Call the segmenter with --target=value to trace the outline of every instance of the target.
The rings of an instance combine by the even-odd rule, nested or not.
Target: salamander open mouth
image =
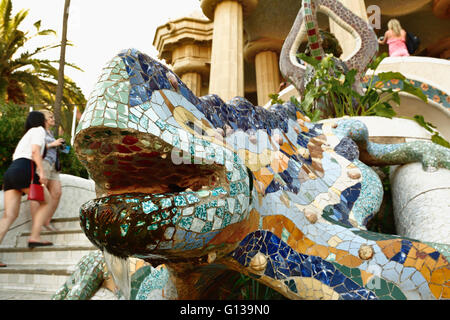
[[[177,224],[182,226],[194,220],[193,215],[206,218],[212,212],[207,209],[215,209],[217,202],[228,194],[229,184],[225,166],[211,161],[205,164],[205,159],[183,156],[182,152],[157,137],[130,130],[87,128],[81,135],[77,136],[76,145],[80,159],[87,168],[92,178],[96,183],[96,191],[101,197],[90,201],[82,206],[80,213],[82,227],[90,240],[101,249],[106,250],[117,257],[135,256],[141,257],[158,256],[164,252],[164,257],[179,256],[179,249],[186,249],[185,231],[177,231]],[[209,230],[203,226],[207,234],[219,229],[221,225],[219,220],[211,219]]]

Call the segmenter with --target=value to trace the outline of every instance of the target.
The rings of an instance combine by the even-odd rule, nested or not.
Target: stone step
[[[79,229],[68,229],[56,231],[45,231],[41,232],[41,237],[43,241],[49,241],[57,245],[68,245],[66,244],[75,245],[92,245],[91,243],[84,233]],[[28,243],[28,239],[30,235],[30,232],[25,232],[18,236],[17,242],[17,246],[21,246],[25,247]]]
[[[14,245],[6,245],[0,246],[0,261],[7,264],[7,268],[0,268],[0,299],[15,299],[38,300],[46,300],[51,299],[52,295],[65,283],[67,279],[73,272],[77,263],[84,256],[93,250],[97,250],[81,230],[79,220],[76,216],[71,218],[61,218],[53,219],[52,223],[59,231],[42,231],[41,236],[43,241],[51,241],[55,245],[46,247],[28,248],[27,243],[30,234],[29,230],[18,234]]]
[[[67,278],[73,271],[75,265],[67,264],[62,264],[58,265],[54,264],[8,264],[8,267],[4,268],[0,268],[0,281],[1,293],[5,290],[34,291],[39,291],[46,292],[49,294],[53,294],[66,282]]]
[[[91,244],[89,245],[56,245],[44,247],[39,247],[31,249],[25,246],[4,248],[0,248],[0,261],[7,264],[29,264],[33,265],[44,264],[55,264],[59,265],[64,264],[71,264],[75,265],[83,256],[93,250],[97,250],[97,248]]]
[[[74,229],[81,230],[80,221],[78,217],[73,217],[71,218],[55,218],[51,220],[51,222],[57,229],[62,230],[70,230]]]
[[[52,295],[53,297],[54,292],[42,291],[34,290],[12,289],[0,289],[0,300],[51,300]]]

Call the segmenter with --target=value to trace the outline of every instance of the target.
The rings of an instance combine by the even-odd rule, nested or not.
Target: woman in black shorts
[[[9,228],[16,219],[19,212],[21,200],[23,193],[28,194],[31,180],[31,167],[33,164],[34,174],[33,179],[35,183],[47,184],[47,178],[45,175],[43,165],[43,156],[45,145],[45,117],[41,112],[35,111],[31,111],[28,116],[25,125],[25,133],[16,147],[13,157],[13,161],[5,173],[3,178],[4,202],[5,211],[0,221],[0,244]],[[47,200],[49,199],[49,193],[44,185],[45,201],[41,202],[37,211],[32,220],[31,234],[28,240],[28,248],[52,245],[51,242],[42,241],[40,235],[41,229],[49,214],[49,205]],[[7,265],[0,263],[0,267],[4,267]]]

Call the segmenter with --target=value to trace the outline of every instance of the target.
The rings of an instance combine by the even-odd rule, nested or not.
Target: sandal
[[[28,247],[31,248],[46,246],[52,246],[53,244],[52,242],[46,241],[42,242],[34,241],[28,241]]]

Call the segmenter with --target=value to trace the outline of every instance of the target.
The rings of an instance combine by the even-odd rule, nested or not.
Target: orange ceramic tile
[[[291,233],[290,237],[289,238],[295,239],[297,241],[303,241],[304,239],[304,234],[297,228],[295,228]]]
[[[289,235],[287,243],[292,246],[291,243],[295,248],[297,240],[301,240],[304,238],[304,234],[299,230],[291,220],[284,216],[280,215],[276,215],[274,216],[268,216],[264,217],[262,224],[263,229],[269,230],[269,228],[274,231],[271,231],[281,238],[281,235],[284,227],[289,233]],[[276,228],[272,228],[271,226],[277,226]]]
[[[314,245],[309,247],[308,247],[304,253],[308,255],[315,256],[319,256],[319,253],[317,251],[316,245]]]
[[[448,269],[449,262],[447,262],[447,260],[441,255],[440,255],[435,266],[435,268],[439,268],[443,266],[447,266]]]
[[[267,230],[268,230],[276,235],[281,238],[281,234],[283,229],[282,223],[276,223],[278,222],[276,218],[278,216],[275,216],[271,217],[276,219],[268,219],[268,221],[263,220],[263,228]],[[265,228],[264,226],[265,224]]]
[[[288,167],[289,157],[286,156],[286,155],[279,151],[278,151],[273,154],[274,156],[270,165],[273,170],[278,173],[285,171]]]
[[[287,221],[284,223],[284,227],[288,230],[289,233],[291,233],[295,230],[293,229],[298,229],[292,221],[286,218]]]
[[[278,220],[279,220],[278,216],[265,216],[263,219],[262,223],[263,229],[267,229],[272,223],[277,223],[278,225]]]
[[[329,251],[334,254],[336,255],[335,260],[336,262],[341,261],[338,263],[344,264],[347,266],[352,267],[356,267],[360,265],[363,261],[358,257],[350,255],[347,251],[342,250],[331,247],[329,247]],[[353,258],[349,259],[343,259],[347,256],[351,256]],[[349,264],[347,264],[343,263],[345,262]]]
[[[284,144],[280,146],[280,150],[284,151],[284,152],[290,156],[291,156],[296,153],[297,150],[294,150],[294,149],[289,143],[285,142],[286,143],[282,143]]]
[[[416,256],[417,250],[415,247],[411,247],[411,248],[408,254],[404,263],[402,264],[406,267],[414,267],[416,264],[417,254]]]
[[[308,249],[315,245],[315,243],[310,240],[306,238],[305,238],[302,240],[297,242],[297,251],[301,253],[307,253]]]
[[[402,244],[401,243],[401,239],[395,239],[393,240],[387,240],[377,241],[377,245],[378,244],[382,250],[382,251],[386,256],[389,259],[396,255],[401,249]]]
[[[342,258],[336,258],[336,262],[346,266],[349,267],[358,267],[363,261],[359,258],[355,256],[348,254],[345,256],[340,257]]]
[[[440,268],[442,269],[435,270],[432,272],[431,277],[431,282],[435,284],[441,285],[450,278],[447,277],[450,276],[449,272],[450,270],[446,268]]]
[[[328,257],[330,253],[327,247],[319,245],[314,246],[316,247],[317,254],[322,258],[324,259]]]
[[[429,285],[430,289],[430,290],[435,297],[439,299],[440,297],[441,299],[441,295],[443,292],[443,288],[440,286],[432,284]]]
[[[361,276],[363,283],[364,286],[368,284],[369,279],[374,275],[370,273],[363,270],[361,270]]]
[[[422,269],[420,271],[421,274],[423,275],[427,282],[430,282],[431,278],[431,272],[429,268],[425,265],[423,265]]]
[[[443,280],[443,284],[445,284],[445,285],[450,287],[450,269],[447,265],[447,267],[441,270],[443,270],[443,275],[444,279]]]
[[[414,268],[418,269],[416,270],[421,270],[422,267],[424,263],[424,260],[422,259],[416,258],[416,262],[414,266]]]
[[[254,171],[253,173],[256,179],[264,185],[264,189],[267,188],[272,181],[274,176],[273,174],[268,168],[264,167],[257,171]]]
[[[416,263],[416,258],[410,257],[412,256],[407,256],[407,257],[404,263],[402,264],[406,267],[415,267]]]
[[[448,280],[444,282],[444,285],[448,287],[450,287],[450,278],[447,278]]]
[[[413,247],[417,248],[417,251],[426,253],[427,254],[431,253],[436,251],[437,250],[425,244],[417,242],[412,242],[413,246]]]
[[[305,253],[306,251],[310,246],[306,243],[303,241],[297,241],[296,245],[297,246],[293,248],[295,249],[296,247],[297,252],[301,253]]]
[[[425,260],[425,265],[431,270],[433,270],[435,268],[437,261],[432,258],[428,255],[427,255],[424,260]]]
[[[304,121],[311,121],[307,119],[301,112],[297,111],[296,113],[297,119],[300,119]]]
[[[302,132],[306,132],[305,133],[309,132],[309,130],[306,126],[300,125]]]
[[[297,240],[292,237],[289,237],[287,240],[287,244],[292,248],[296,248],[297,246]]]
[[[446,286],[444,286],[443,289],[442,298],[445,299],[450,299],[450,287]]]

